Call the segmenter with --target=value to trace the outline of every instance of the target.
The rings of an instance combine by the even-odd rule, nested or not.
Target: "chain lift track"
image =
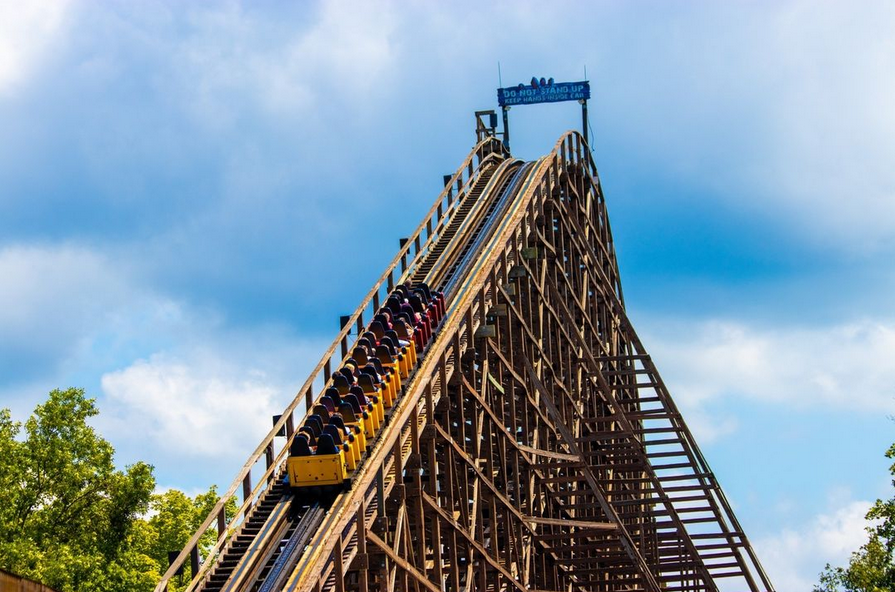
[[[493,134],[484,133],[416,230],[348,321],[300,391],[155,589],[163,592],[180,566],[190,565],[193,577],[186,590],[340,592],[399,591],[720,591],[772,592],[773,588],[729,504],[627,316],[604,197],[587,144],[579,133],[567,132],[549,155],[528,164],[513,158]],[[350,488],[323,499],[298,499],[282,485],[282,471],[296,427],[350,350],[353,342],[397,284],[422,281],[445,294],[448,311],[419,360],[376,443],[356,471]],[[213,549],[201,558],[199,540],[207,533],[217,538]],[[231,498],[243,503],[229,522],[223,508]],[[276,437],[281,430],[287,435],[281,448]]]

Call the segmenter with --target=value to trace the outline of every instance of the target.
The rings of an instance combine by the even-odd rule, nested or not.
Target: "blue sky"
[[[331,341],[339,315],[350,312],[393,255],[399,237],[412,230],[473,143],[473,110],[495,107],[498,60],[507,86],[537,75],[577,81],[587,67],[594,152],[606,191],[629,311],[779,590],[807,591],[826,561],[840,562],[862,541],[862,516],[871,500],[891,493],[883,452],[895,437],[895,264],[895,9],[888,3],[803,2],[575,3],[205,3],[95,2],[7,3],[0,8],[0,402],[22,419],[51,387],[82,386],[98,399],[102,414],[96,425],[114,442],[121,464],[143,458],[155,464],[161,486],[197,490],[215,482],[225,487]],[[574,104],[512,109],[513,152],[529,159],[549,151],[561,132],[580,123]]]

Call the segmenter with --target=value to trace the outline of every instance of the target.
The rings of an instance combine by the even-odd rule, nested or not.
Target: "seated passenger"
[[[362,409],[376,417],[377,419],[376,427],[378,427],[378,422],[381,418],[376,410],[379,400],[375,395],[371,395],[368,397],[361,387],[356,385],[351,388],[351,395],[356,397]]]
[[[381,394],[384,399],[383,403],[386,408],[392,408],[398,395],[397,391],[392,384],[379,374],[374,365],[372,363],[360,369],[358,377],[358,385],[366,392],[372,392]]]
[[[396,295],[391,295],[386,301],[384,308],[390,311],[394,316],[402,311],[402,306],[404,303],[404,298]]]
[[[404,321],[409,327],[413,328],[413,319],[411,315],[406,312],[399,309],[399,311],[393,314],[393,322]]]
[[[362,407],[366,409],[374,419],[374,428],[378,429],[384,419],[384,415],[383,406],[380,402],[379,397],[371,393],[368,397],[360,385],[356,385],[351,388],[351,394],[355,395]]]
[[[389,338],[400,348],[406,348],[410,346],[410,342],[401,338],[395,329],[390,329],[386,331],[384,336]]]
[[[357,345],[352,352],[353,358],[358,361],[359,367],[365,366],[369,361],[367,350],[363,347]]]
[[[423,301],[418,294],[413,294],[408,300],[408,302],[418,316],[425,318],[428,318],[428,307]]]
[[[323,421],[322,417],[316,414],[312,414],[305,419],[305,425],[311,427],[315,432],[315,436],[319,438],[325,424]]]
[[[330,424],[324,428],[324,435],[329,435],[332,439],[334,444],[345,452],[345,458],[346,464],[349,470],[354,470],[358,465],[360,458],[360,450],[353,440],[353,435],[350,442],[347,441],[349,436],[343,432],[336,425]]]
[[[431,293],[416,286],[412,291],[412,295],[409,299],[412,305],[414,300],[418,300],[422,305],[422,306],[430,316],[433,322],[433,325],[437,325],[438,321],[441,317],[440,309],[437,302],[431,297]]]
[[[317,456],[324,455],[334,455],[339,453],[339,449],[335,444],[331,435],[323,433],[319,436],[316,454]]]
[[[353,385],[356,382],[352,368],[346,365],[339,369],[339,373],[343,375],[348,381],[349,385]]]
[[[409,367],[415,367],[417,363],[417,358],[416,345],[410,338],[406,339],[401,337],[397,330],[393,329],[388,331],[387,330],[385,337],[390,339],[395,344],[402,353],[408,357],[408,361]],[[404,332],[405,337],[409,337],[404,330],[403,322],[399,321],[395,326],[399,328]]]
[[[325,391],[323,396],[328,397],[335,403],[336,407],[341,401],[341,397],[340,393],[338,389],[332,386],[330,386]]]
[[[325,408],[329,414],[335,411],[335,406],[333,401],[325,395],[319,399],[319,404],[325,407]]]
[[[411,303],[403,303],[401,306],[401,312],[407,315],[411,318],[413,326],[418,328],[421,327],[425,327],[425,324],[423,315],[415,310]]]
[[[387,380],[390,373],[391,373],[381,362],[378,357],[375,356],[370,359],[370,363],[375,369],[378,374],[385,380]]]
[[[389,336],[384,336],[380,341],[380,346],[386,346],[394,359],[398,360],[401,364],[402,372],[409,371],[410,368],[405,359],[407,356],[405,355],[406,349],[402,348]]]
[[[334,444],[338,446],[342,444],[346,434],[333,424],[328,424],[324,429],[324,434],[329,435],[332,439]]]
[[[344,401],[349,404],[354,415],[363,426],[365,436],[368,440],[373,438],[376,434],[379,423],[377,418],[362,405],[354,394],[350,394],[343,397]]]
[[[304,435],[308,442],[309,446],[313,447],[316,446],[316,435],[314,431],[311,427],[307,426],[302,426],[299,430],[299,434]]]
[[[383,308],[373,317],[373,322],[378,322],[382,326],[385,331],[391,328],[391,312],[387,308]]]
[[[410,315],[406,312],[400,312],[394,317],[393,327],[400,336],[408,341],[415,343],[417,351],[422,351],[425,344],[421,330],[416,327]]]
[[[385,336],[384,335],[380,341],[380,346],[384,346],[387,347],[393,359],[397,361],[402,377],[407,377],[411,368],[408,357],[397,347],[390,337]]]
[[[351,383],[345,375],[340,372],[333,375],[332,380],[332,384],[338,391],[343,396],[348,393]]]
[[[290,456],[310,456],[312,453],[308,439],[304,433],[297,433],[290,446]]]
[[[380,378],[380,381],[393,391],[395,397],[401,388],[398,371],[390,367],[384,366],[376,355],[371,355],[368,366],[372,364]]]
[[[392,356],[391,351],[387,345],[379,345],[376,349],[376,355],[383,368],[392,368],[394,372],[393,376],[394,376],[396,392],[401,388],[401,379],[406,377],[406,370],[400,362]]]
[[[376,379],[368,373],[362,370],[358,376],[358,385],[364,393],[376,394],[379,390],[379,385]]]
[[[329,395],[324,395],[321,399],[321,401],[324,401],[328,408],[330,405],[333,407],[333,411],[330,415],[339,413],[339,409],[341,402],[341,396],[339,396],[337,400]]]
[[[413,309],[420,321],[424,322],[429,325],[430,330],[433,330],[439,323],[442,317],[441,307],[438,305],[438,301],[432,297],[430,292],[419,287],[408,289],[402,285],[405,291],[404,303],[409,304]]]
[[[371,360],[369,363],[359,368],[358,383],[361,384],[361,376],[368,376],[377,384],[382,382],[382,378],[376,369]]]
[[[374,320],[368,327],[370,332],[373,333],[378,342],[385,334],[386,329],[384,325],[378,321]]]
[[[343,400],[339,407],[339,414],[343,419],[347,423],[357,423],[358,419],[351,404]]]
[[[357,443],[358,459],[361,453],[365,450],[367,445],[364,431],[356,421],[353,412],[350,408],[350,405],[344,404],[348,407],[346,415],[336,414],[331,418],[331,424],[339,427],[345,430],[345,432],[351,434],[353,438]]]
[[[439,312],[439,321],[446,313],[445,299],[443,293],[431,290],[428,285],[422,282],[418,282],[414,287],[414,289],[422,290],[425,296],[425,301],[435,304]]]
[[[366,415],[366,411],[364,410],[356,396],[352,394],[348,394],[343,396],[343,401],[348,404],[356,416]]]
[[[330,424],[336,426],[346,434],[350,433],[350,430],[346,426],[343,417],[339,414],[334,414],[330,419]]]

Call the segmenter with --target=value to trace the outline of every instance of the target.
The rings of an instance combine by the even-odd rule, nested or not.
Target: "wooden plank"
[[[413,577],[415,581],[432,592],[442,592],[441,588],[430,581],[412,565],[402,557],[397,554],[391,547],[371,531],[367,531],[367,541],[371,543],[388,556],[390,560],[407,573]]]
[[[586,521],[567,519],[558,519],[541,517],[527,516],[523,519],[530,523],[545,525],[552,525],[570,528],[604,531],[614,531],[618,530],[618,525],[610,522],[600,522]]]

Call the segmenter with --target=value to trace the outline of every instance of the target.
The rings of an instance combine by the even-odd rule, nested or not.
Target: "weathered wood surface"
[[[720,487],[626,314],[605,199],[587,145],[578,133],[564,135],[549,155],[526,169],[527,179],[488,237],[478,247],[476,259],[450,298],[448,315],[374,449],[354,477],[352,489],[339,495],[284,588],[304,592],[564,590],[568,591],[769,591],[773,589]],[[424,259],[460,201],[450,199],[455,186],[462,196],[485,169],[497,179],[512,168],[505,152],[485,138],[462,165],[415,234],[406,241],[385,274],[355,312],[293,402],[226,493],[225,500],[242,488],[244,504],[238,516],[247,516],[285,459],[285,448],[273,455],[273,434],[285,425],[290,439],[304,402],[317,396],[347,350],[348,330],[362,325],[394,284],[407,280]],[[225,525],[213,511],[203,528],[218,526],[218,552],[239,523]],[[451,269],[461,258],[454,247],[432,273]],[[266,468],[253,488],[250,476],[262,457]],[[188,546],[177,561],[185,563],[192,548]],[[207,572],[199,571],[192,590]]]
[[[36,582],[22,578],[4,571],[0,569],[0,592],[55,592],[52,588]]]

